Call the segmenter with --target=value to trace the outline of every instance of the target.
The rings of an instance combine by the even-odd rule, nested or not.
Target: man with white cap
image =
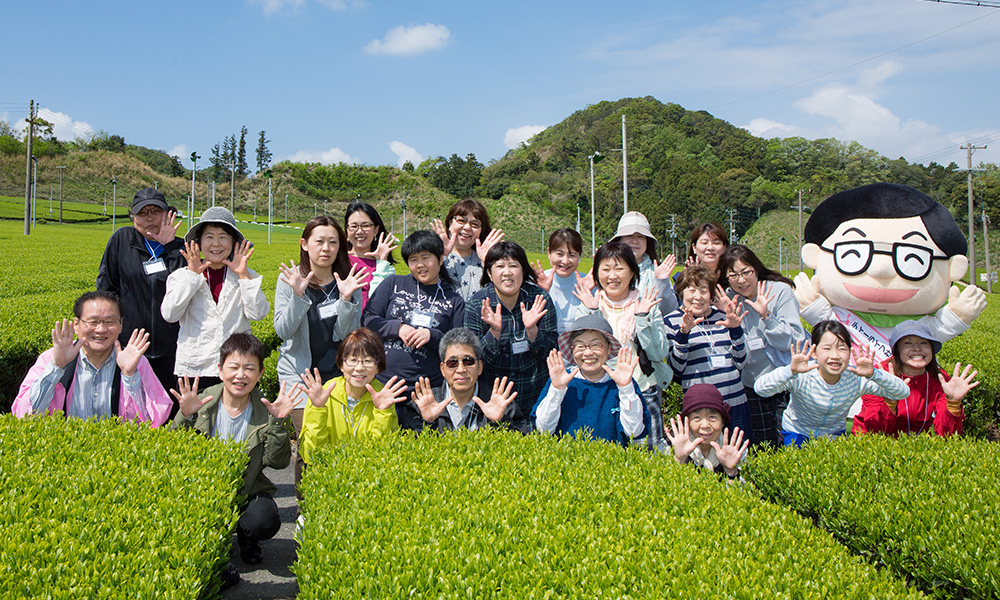
[[[143,329],[148,333],[150,345],[145,356],[164,389],[172,388],[178,326],[165,321],[160,314],[160,306],[165,293],[166,281],[169,273],[184,266],[185,260],[181,253],[183,241],[175,236],[178,226],[176,211],[168,207],[164,195],[154,188],[146,188],[136,192],[129,215],[134,226],[120,228],[112,234],[104,251],[96,281],[96,289],[116,294],[125,308],[119,341],[125,347],[133,330]]]

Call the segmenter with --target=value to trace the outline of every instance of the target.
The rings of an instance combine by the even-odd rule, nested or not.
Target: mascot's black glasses
[[[931,248],[918,245],[899,242],[892,244],[892,250],[875,250],[873,241],[860,240],[835,243],[832,249],[820,245],[821,249],[833,254],[837,270],[845,275],[852,276],[861,274],[869,268],[875,253],[892,257],[894,267],[899,276],[910,281],[918,281],[924,279],[930,272],[933,260],[948,260],[947,256],[935,256]]]

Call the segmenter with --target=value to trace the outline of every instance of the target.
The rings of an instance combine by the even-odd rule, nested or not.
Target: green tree
[[[272,154],[269,150],[267,145],[270,141],[266,139],[266,134],[264,129],[259,132],[259,138],[256,153],[256,172],[259,173],[267,169],[271,162]]]
[[[249,173],[248,166],[246,159],[246,138],[248,131],[245,125],[241,129],[238,147],[237,156],[237,167],[236,165],[237,174],[242,178],[246,178]]]

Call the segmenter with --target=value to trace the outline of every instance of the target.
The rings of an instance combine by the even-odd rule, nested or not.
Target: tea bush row
[[[790,511],[761,501],[756,495],[664,457],[587,440],[494,431],[462,432],[455,435],[395,436],[323,448],[303,477],[305,531],[294,567],[302,599],[411,597],[442,598],[915,598],[920,593],[853,556],[828,535]]]
[[[228,560],[233,528],[239,515],[238,494],[247,458],[242,448],[194,434],[120,423],[114,420],[90,422],[54,416],[21,420],[6,414],[0,420],[0,598],[195,598],[216,593],[220,584],[218,572]]]
[[[758,455],[744,471],[763,497],[813,519],[853,551],[914,580],[922,589],[950,597],[1000,598],[1000,550],[995,539],[1000,527],[1000,446],[983,440],[938,437],[927,435],[892,438],[879,435],[849,436],[834,441],[818,440],[804,445],[800,450]]]

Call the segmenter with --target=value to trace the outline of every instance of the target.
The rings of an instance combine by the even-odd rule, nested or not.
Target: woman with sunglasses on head
[[[541,391],[548,380],[547,355],[557,344],[557,324],[556,309],[549,295],[537,285],[535,273],[523,248],[513,242],[501,241],[491,248],[485,259],[481,283],[482,287],[466,304],[464,324],[480,338],[485,362],[484,374],[490,380],[505,376],[514,383],[518,406],[524,414],[529,414]]]
[[[441,239],[444,245],[445,255],[444,267],[456,283],[458,293],[467,302],[475,292],[482,287],[483,264],[490,249],[505,236],[501,229],[492,229],[487,211],[483,204],[471,198],[466,198],[452,206],[443,225],[439,219],[435,219],[432,224],[432,229]]]
[[[370,298],[362,317],[363,325],[377,333],[384,341],[388,368],[377,376],[383,383],[394,375],[407,383],[406,394],[412,392],[419,378],[426,375],[434,386],[441,386],[442,379],[438,365],[437,347],[443,335],[454,327],[461,326],[464,315],[465,303],[454,288],[450,276],[442,267],[444,247],[439,237],[429,230],[419,230],[407,237],[401,248],[401,253],[411,272],[406,275],[391,275],[384,280]],[[411,402],[397,406],[400,422],[404,428],[420,419],[419,412]]]
[[[743,245],[733,245],[728,248],[719,261],[719,271],[728,283],[728,297],[740,299],[749,308],[742,322],[747,352],[747,361],[741,371],[744,389],[747,399],[752,429],[750,438],[754,445],[767,444],[777,448],[783,444],[780,426],[781,414],[788,403],[787,391],[763,398],[752,389],[755,381],[776,368],[790,364],[791,356],[789,349],[794,341],[807,339],[802,326],[792,281],[765,266],[749,248]]]
[[[395,273],[393,251],[396,247],[396,237],[386,230],[383,220],[374,207],[365,202],[355,201],[349,205],[345,214],[345,227],[348,238],[349,259],[359,272],[370,276],[362,288],[362,308],[366,305],[370,295],[384,278]]]

